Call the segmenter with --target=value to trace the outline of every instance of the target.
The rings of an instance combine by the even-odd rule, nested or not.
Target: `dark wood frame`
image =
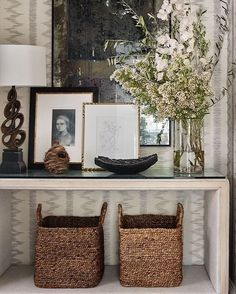
[[[34,138],[35,136],[35,126],[36,104],[36,95],[39,93],[80,93],[84,92],[89,93],[93,93],[93,103],[97,103],[98,101],[98,88],[94,87],[79,87],[75,88],[59,87],[34,87],[30,89],[30,112],[29,127],[29,131],[28,158],[28,168],[31,169],[43,169],[44,167],[44,163],[42,162],[38,163],[34,162],[34,158],[35,142]],[[70,163],[69,168],[72,169],[81,169],[81,162],[77,163]]]

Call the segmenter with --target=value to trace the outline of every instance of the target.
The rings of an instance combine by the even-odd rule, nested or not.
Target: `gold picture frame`
[[[103,103],[99,104],[95,103],[83,103],[83,136],[82,159],[82,170],[87,171],[98,171],[103,169],[96,166],[94,162],[95,157],[99,156],[103,156],[115,159],[123,159],[138,158],[140,153],[139,120],[140,114],[138,106],[132,103],[121,103],[117,104],[111,103]]]

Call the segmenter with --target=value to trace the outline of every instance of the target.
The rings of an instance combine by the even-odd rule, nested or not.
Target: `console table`
[[[101,283],[98,287],[90,289],[58,290],[53,290],[49,293],[80,293],[131,293],[135,292],[144,293],[209,293],[228,294],[228,284],[229,276],[228,272],[229,236],[229,184],[227,179],[223,176],[211,170],[205,172],[204,176],[186,177],[176,177],[169,171],[148,169],[147,171],[137,175],[123,176],[115,175],[108,172],[92,172],[70,171],[66,174],[57,176],[51,175],[44,171],[30,171],[26,174],[22,175],[0,175],[0,274],[2,274],[0,281],[0,293],[46,293],[48,290],[36,288],[33,284],[33,269],[29,266],[11,266],[11,237],[10,233],[11,215],[11,190],[129,190],[166,190],[170,191],[176,190],[205,191],[205,219],[204,223],[205,239],[205,262],[204,266],[184,266],[184,279],[182,285],[177,288],[144,288],[126,288],[119,285],[117,269],[111,266],[106,268],[104,277]]]

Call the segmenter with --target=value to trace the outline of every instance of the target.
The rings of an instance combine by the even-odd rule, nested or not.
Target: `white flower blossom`
[[[180,39],[182,42],[186,42],[187,41],[193,37],[193,32],[191,31],[186,31],[181,34],[180,35]]]
[[[175,16],[180,20],[182,21],[189,13],[191,10],[190,5],[190,1],[176,0],[171,0],[171,2],[173,5],[173,16]]]
[[[173,39],[170,39],[167,41],[169,46],[173,48],[176,48],[178,44],[177,40]]]
[[[168,41],[169,41],[170,38],[168,34],[164,34],[166,35],[161,35],[157,38],[157,42],[162,45],[163,45]]]
[[[190,17],[185,17],[185,18],[181,20],[179,28],[179,31],[182,32],[186,30],[191,31],[193,30],[192,19],[191,21]]]
[[[166,12],[166,10],[165,12],[162,8],[157,14],[157,18],[158,18],[162,20],[168,20],[168,14]]]
[[[176,53],[179,54],[181,53],[184,48],[184,45],[182,43],[178,43],[178,45],[176,49]]]
[[[169,6],[170,5],[169,0],[164,0],[162,6],[163,7]]]
[[[145,42],[140,43],[140,50],[135,51],[135,61],[131,62],[130,55],[123,61],[118,66],[111,77],[122,86],[125,91],[129,93],[134,97],[137,104],[144,104],[150,112],[161,118],[168,117],[175,119],[190,117],[204,116],[209,110],[213,94],[211,83],[212,71],[213,71],[212,56],[209,56],[208,42],[205,36],[205,31],[204,24],[200,23],[199,31],[196,30],[197,18],[196,13],[192,14],[190,0],[164,0],[161,8],[157,14],[158,19],[168,20],[169,14],[173,13],[173,36],[170,36],[164,29],[161,33],[158,27],[156,29],[157,33],[156,37],[151,31],[145,36]],[[149,38],[149,33],[153,38]]]
[[[173,51],[177,51],[178,46],[178,42],[174,39],[169,39],[167,42],[167,46],[169,50],[169,55],[171,55],[175,52]]]
[[[186,44],[187,45],[186,50],[187,53],[192,53],[194,50],[194,39],[192,38],[188,40]]]
[[[165,12],[166,10],[166,13],[170,14],[172,11],[172,6],[169,2],[168,0],[164,0],[163,5],[162,3],[161,10],[162,8]]]
[[[168,0],[164,0],[163,4],[162,4],[161,8],[157,14],[157,18],[164,20],[167,20],[168,19],[168,15],[172,12],[172,6],[169,2]]]
[[[191,64],[190,60],[189,59],[185,59],[184,62],[184,63],[186,66],[190,66]]]
[[[176,10],[179,10],[180,11],[184,9],[184,4],[182,3],[176,3],[175,6]]]
[[[176,39],[171,39],[168,34],[164,34],[166,35],[162,35],[157,38],[157,41],[160,46],[157,47],[157,51],[158,53],[171,55],[175,52],[179,52],[183,47],[180,48],[179,44]]]
[[[187,52],[192,52],[194,49],[194,38],[193,38],[189,40],[188,41],[188,45]]]
[[[163,47],[158,47],[157,50],[157,52],[164,55],[165,54],[169,55],[170,50],[168,49],[170,48],[166,47],[161,48]]]
[[[156,64],[156,68],[158,72],[160,72],[164,70],[168,65],[168,61],[165,59],[163,59],[157,55],[156,56],[156,61],[155,59]]]
[[[160,81],[163,79],[164,74],[165,73],[161,72],[157,74],[157,80]]]
[[[200,58],[200,60],[199,60],[203,66],[206,66],[208,62],[206,58]]]

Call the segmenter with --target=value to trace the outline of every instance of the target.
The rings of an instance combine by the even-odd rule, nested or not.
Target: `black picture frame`
[[[162,121],[155,121],[154,117],[151,115],[146,115],[141,113],[140,118],[140,146],[143,147],[170,147],[171,145],[171,120],[169,119],[165,119]],[[143,120],[144,118],[151,120],[150,124],[152,128],[142,126]],[[144,139],[145,135],[147,139],[145,141]],[[156,141],[156,143],[153,142]]]
[[[69,165],[69,169],[81,169],[82,158],[83,122],[83,103],[98,103],[98,88],[94,87],[34,87],[30,89],[30,107],[29,130],[28,159],[28,169],[44,169],[44,164],[43,159],[45,154],[52,145],[53,125],[53,114],[57,113],[61,115],[64,113],[68,117],[70,113],[76,113],[76,119],[73,117],[74,125],[75,144],[69,144],[65,146],[65,148],[69,154],[71,161]],[[75,152],[78,148],[78,154]]]

